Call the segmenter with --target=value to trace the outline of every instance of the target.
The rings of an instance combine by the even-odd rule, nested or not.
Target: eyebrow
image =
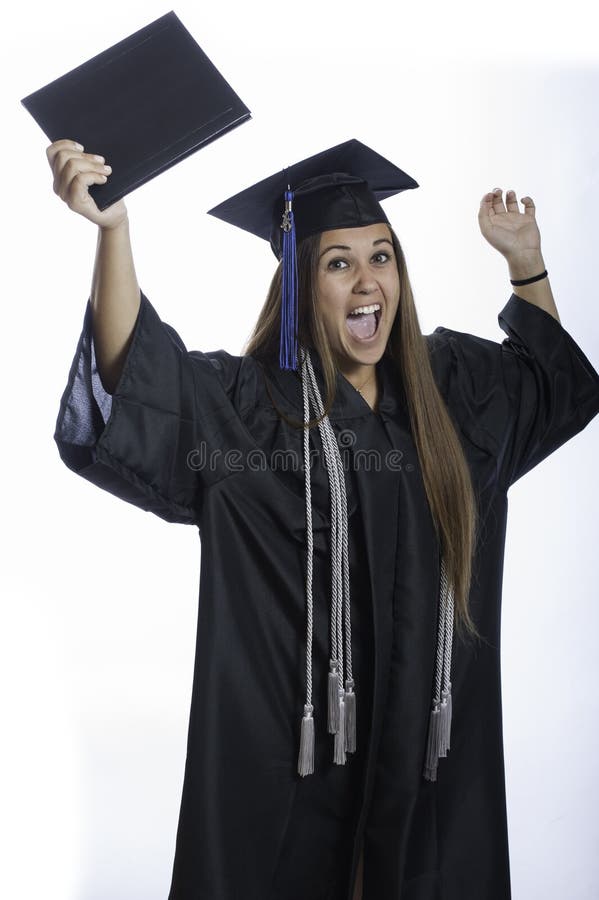
[[[332,250],[338,250],[347,251],[351,252],[351,247],[346,245],[331,245],[322,251],[319,256],[319,260],[328,252]],[[381,238],[374,241],[372,247],[376,246],[382,243],[389,243],[392,247],[392,241],[387,238]]]

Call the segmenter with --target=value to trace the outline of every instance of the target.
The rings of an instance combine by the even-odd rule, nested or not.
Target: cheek
[[[391,300],[396,307],[399,301],[400,293],[400,285],[398,277],[395,276],[390,278],[387,284],[386,289],[387,295]]]
[[[346,298],[342,291],[336,290],[334,286],[328,285],[325,291],[321,289],[317,295],[317,303],[320,313],[325,320],[331,322],[338,321],[339,318],[344,316]]]

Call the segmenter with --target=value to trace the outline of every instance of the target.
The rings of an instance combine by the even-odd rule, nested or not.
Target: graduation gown
[[[399,376],[388,356],[378,362],[379,410],[375,414],[341,373],[330,418],[344,462],[349,519],[353,657],[357,704],[357,747],[344,766],[333,764],[333,736],[327,733],[326,700],[329,651],[330,513],[328,486],[317,429],[311,429],[314,550],[313,699],[316,741],[314,774],[300,778],[297,771],[300,728],[306,694],[305,505],[301,430],[290,427],[276,409],[302,419],[300,375],[223,351],[190,351],[143,294],[122,376],[112,397],[104,392],[95,366],[89,302],[54,434],[63,460],[75,472],[121,498],[168,521],[198,527],[202,550],[195,664],[184,780],[169,900],[351,900],[360,848],[364,841],[364,900],[508,900],[510,887],[502,730],[500,659],[500,611],[508,487],[583,428],[599,412],[599,375],[569,333],[549,314],[512,293],[497,319],[506,336],[502,344],[441,326],[426,337],[435,379],[458,431],[472,475],[481,519],[469,603],[482,643],[453,641],[453,716],[450,752],[440,762],[435,783],[422,776],[434,678],[440,558]],[[321,363],[313,351],[314,368],[324,397]]]

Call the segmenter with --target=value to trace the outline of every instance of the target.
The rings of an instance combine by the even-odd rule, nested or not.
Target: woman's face
[[[358,365],[376,364],[383,355],[398,307],[400,291],[399,275],[389,227],[383,223],[368,226],[328,231],[321,234],[316,284],[317,304],[335,360],[341,370],[349,370]],[[362,315],[350,315],[359,309],[365,310]]]

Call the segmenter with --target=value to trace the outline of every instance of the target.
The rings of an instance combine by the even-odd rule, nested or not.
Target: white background
[[[200,545],[196,529],[166,524],[77,478],[60,462],[52,434],[91,283],[97,229],[70,211],[53,193],[45,152],[48,140],[18,101],[33,91],[165,13],[168,4],[123,2],[40,4],[14,4],[2,32],[2,305],[3,491],[0,650],[2,695],[0,895],[15,900],[162,900],[168,894],[184,765],[196,622]],[[265,243],[204,214],[214,204],[277,169],[354,136],[391,158],[421,185],[385,203],[405,250],[423,333],[441,325],[502,341],[497,315],[511,295],[506,262],[483,238],[476,223],[480,197],[497,186],[535,199],[544,255],[562,323],[598,368],[597,261],[599,55],[590,4],[502,3],[316,3],[224,2],[217,4],[179,2],[174,10],[251,109],[254,119],[127,197],[138,281],[164,320],[175,326],[190,349],[241,351],[262,304],[276,261]],[[513,897],[517,900],[590,900],[599,896],[598,766],[597,539],[599,420],[586,429],[512,488],[505,565],[502,646],[505,751]]]

